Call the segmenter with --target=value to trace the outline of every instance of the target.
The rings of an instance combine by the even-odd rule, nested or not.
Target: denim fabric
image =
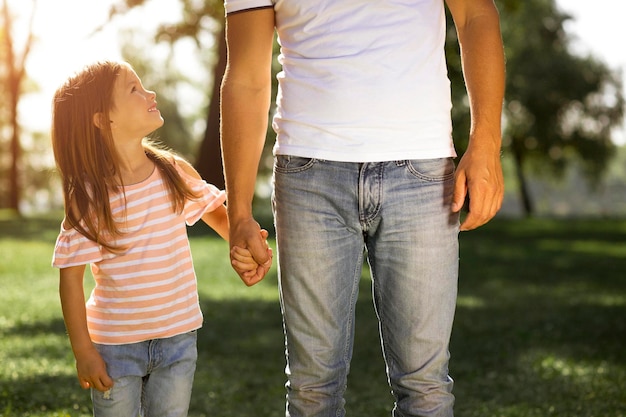
[[[92,389],[92,399],[95,417],[118,417],[123,416],[134,417],[138,416],[151,417],[187,417],[197,359],[197,331],[163,339],[155,339],[138,343],[122,345],[95,345],[107,365],[107,370],[114,382],[114,387],[105,393]]]
[[[453,413],[452,379],[448,375],[449,343],[457,296],[459,217],[450,210],[453,190],[454,162],[450,159],[419,160],[364,163],[335,162],[279,155],[275,158],[273,206],[277,233],[280,295],[286,344],[287,366],[287,417],[330,417],[345,416],[344,396],[353,348],[355,311],[364,253],[371,268],[373,295],[389,382],[395,399],[394,416],[452,417]]]

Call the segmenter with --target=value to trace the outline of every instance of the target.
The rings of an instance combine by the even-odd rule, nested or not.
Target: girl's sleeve
[[[194,224],[206,213],[214,210],[225,202],[226,198],[226,192],[201,179],[195,178],[188,174],[176,163],[177,169],[183,179],[200,198],[186,201],[184,209],[185,221],[190,226]]]
[[[93,241],[88,239],[73,228],[67,230],[62,226],[56,241],[52,262],[52,267],[63,268],[98,262],[103,259],[102,248]]]

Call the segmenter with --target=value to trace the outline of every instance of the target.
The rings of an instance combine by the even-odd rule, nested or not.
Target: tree
[[[561,178],[569,164],[576,160],[581,160],[588,181],[598,181],[616,148],[611,139],[611,131],[620,121],[624,113],[624,99],[620,80],[606,65],[591,56],[584,57],[576,55],[571,51],[571,39],[564,29],[564,23],[572,17],[558,10],[553,0],[499,0],[499,4],[507,62],[507,77],[504,113],[504,151],[510,153],[514,162],[521,201],[526,215],[531,215],[535,209],[527,186],[526,171],[532,169],[534,173]],[[466,98],[459,87],[460,63],[449,55],[455,107],[454,113],[455,135],[467,133],[468,118]],[[455,37],[452,30],[448,38]]]
[[[227,51],[225,39],[224,24],[218,38],[218,43],[217,62],[213,70],[213,82],[210,103],[207,112],[205,134],[198,155],[194,165],[202,177],[208,182],[221,189],[225,189],[225,183],[221,153],[220,128],[220,91],[221,81],[225,71],[227,56]]]
[[[9,8],[8,0],[3,0],[2,7],[2,24],[0,28],[0,39],[3,43],[2,48],[2,73],[0,74],[4,92],[6,107],[6,121],[8,125],[8,135],[10,139],[10,165],[8,178],[9,182],[9,196],[8,207],[18,214],[20,213],[19,203],[20,199],[20,174],[19,169],[21,153],[20,138],[20,126],[18,120],[18,106],[20,97],[22,93],[22,84],[25,78],[25,63],[30,51],[33,41],[32,27],[37,1],[32,0],[32,5],[27,34],[21,54],[15,50],[16,42],[13,31],[13,17]],[[3,134],[6,129],[2,129]]]

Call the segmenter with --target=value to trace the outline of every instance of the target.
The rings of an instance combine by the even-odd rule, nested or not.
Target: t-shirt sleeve
[[[66,229],[62,226],[55,245],[52,262],[52,267],[64,268],[98,262],[103,259],[102,247],[93,241],[85,237],[74,228]]]
[[[214,210],[225,202],[227,194],[223,191],[201,179],[196,178],[190,175],[183,170],[180,165],[176,164],[177,169],[183,179],[190,187],[200,197],[196,199],[186,201],[184,209],[185,220],[188,226],[194,225],[205,213]]]
[[[251,9],[256,9],[260,8],[273,7],[273,0],[224,0],[224,8],[227,15],[233,13]]]

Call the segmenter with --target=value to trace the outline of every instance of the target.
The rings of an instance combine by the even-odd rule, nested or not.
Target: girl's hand
[[[104,392],[113,387],[114,383],[113,381],[106,371],[106,364],[95,348],[76,357],[76,365],[79,383],[82,389],[87,389],[92,388]]]

